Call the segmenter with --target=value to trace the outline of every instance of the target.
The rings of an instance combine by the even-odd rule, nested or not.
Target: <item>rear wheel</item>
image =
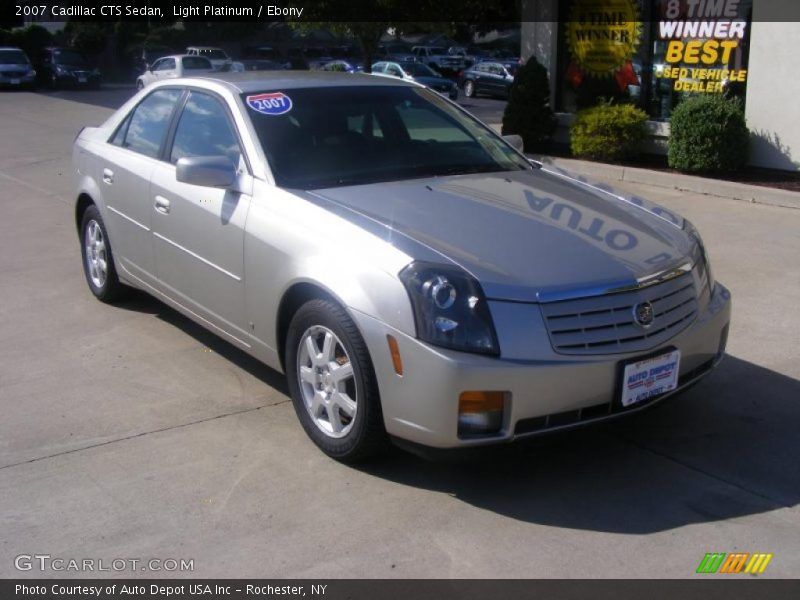
[[[346,462],[353,462],[367,458],[380,452],[386,447],[387,436],[384,429],[378,388],[371,361],[366,345],[352,320],[342,308],[330,300],[311,300],[301,307],[292,319],[287,335],[285,361],[289,385],[296,413],[307,434],[318,447],[330,457]]]
[[[466,97],[471,98],[475,97],[475,86],[473,80],[467,80],[464,85],[464,93]]]
[[[103,221],[98,209],[95,205],[91,205],[85,211],[82,219],[81,230],[83,266],[87,282],[92,293],[101,301],[108,303],[120,300],[129,289],[119,282],[115,268],[111,248]]]

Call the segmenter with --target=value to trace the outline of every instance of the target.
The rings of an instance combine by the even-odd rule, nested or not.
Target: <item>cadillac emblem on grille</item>
[[[633,308],[633,314],[636,324],[645,329],[649,328],[654,323],[654,311],[653,306],[650,302],[647,301],[637,304]]]

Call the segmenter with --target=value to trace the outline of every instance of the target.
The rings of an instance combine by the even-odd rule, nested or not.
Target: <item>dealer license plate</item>
[[[87,82],[87,78],[85,77],[79,77],[78,79],[79,83],[85,83]]]
[[[13,85],[19,85],[20,83],[20,79],[11,79],[10,82]]]
[[[677,387],[680,362],[680,350],[674,350],[667,353],[629,363],[625,367],[623,373],[621,403],[624,408],[644,401],[653,397],[673,390]]]

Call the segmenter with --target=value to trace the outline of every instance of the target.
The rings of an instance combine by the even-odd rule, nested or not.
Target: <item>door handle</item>
[[[169,214],[170,210],[170,201],[162,196],[157,195],[155,198],[155,203],[154,205],[156,210],[164,214]]]
[[[103,182],[109,185],[113,184],[114,178],[114,172],[107,168],[104,168],[102,176]]]

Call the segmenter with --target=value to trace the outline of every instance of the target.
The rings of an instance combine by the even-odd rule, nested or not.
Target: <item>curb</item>
[[[625,182],[655,186],[737,200],[780,207],[800,209],[800,193],[767,187],[700,177],[696,176],[656,171],[642,168],[615,165],[579,160],[536,155],[530,156],[546,165],[583,175]]]
[[[581,175],[631,183],[648,185],[736,200],[787,208],[800,209],[800,192],[795,192],[773,188],[675,173],[670,173],[635,167],[630,167],[573,159],[530,154],[530,156],[543,164]],[[489,126],[499,134],[502,125],[492,122]]]

